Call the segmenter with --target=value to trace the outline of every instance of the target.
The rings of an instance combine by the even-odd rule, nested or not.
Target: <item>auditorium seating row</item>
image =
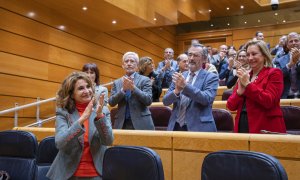
[[[58,150],[55,145],[55,140],[54,136],[47,137],[38,144],[37,140],[34,134],[24,131],[4,131],[0,132],[0,173],[4,173],[5,175],[0,174],[0,179],[3,180],[13,179],[28,180],[47,180],[46,175],[58,152]],[[164,174],[161,160],[158,154],[154,151],[146,147],[124,146],[115,146],[109,148],[104,154],[102,178],[107,180],[110,179],[123,179],[129,180],[133,179],[154,180],[164,180]]]
[[[290,180],[294,180],[299,179],[299,175],[298,171],[300,167],[300,136],[294,135],[253,134],[214,133],[188,132],[155,131],[145,131],[137,130],[131,131],[117,130],[113,130],[114,138],[113,146],[144,146],[152,149],[160,155],[164,169],[164,175],[167,180],[197,179],[201,179],[200,172],[204,159],[209,153],[224,150],[233,150],[254,151],[269,154],[277,158],[285,169]],[[46,136],[54,136],[55,128],[37,128],[19,127],[15,130],[20,130],[32,132],[36,135],[39,141],[43,140]]]
[[[0,146],[1,144],[0,153],[0,170],[7,172],[10,178],[10,179],[17,180],[21,179],[24,180],[35,180],[33,179],[43,180],[47,179],[45,176],[48,170],[49,166],[53,161],[57,153],[55,146],[53,139],[47,138],[38,145],[38,142],[34,134],[29,132],[19,131],[4,131],[0,133]],[[48,141],[54,143],[47,143]]]
[[[287,133],[292,134],[300,134],[300,116],[299,118],[300,111],[300,107],[294,106],[281,106],[281,107],[287,130]],[[149,108],[151,112],[151,114],[155,127],[156,130],[166,130],[168,125],[169,119],[171,115],[172,110],[170,107],[164,106],[150,106]],[[213,109],[212,112],[216,125],[218,133],[219,132],[233,132],[234,122],[233,118],[231,114],[228,110],[224,109]],[[115,118],[115,116],[117,112],[117,108],[112,108],[111,111],[111,118],[112,124],[114,124]]]

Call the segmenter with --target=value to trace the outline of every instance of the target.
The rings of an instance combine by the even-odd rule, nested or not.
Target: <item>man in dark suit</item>
[[[148,107],[152,102],[152,85],[151,81],[148,77],[140,75],[136,72],[137,66],[139,59],[138,55],[133,52],[126,52],[123,57],[123,64],[122,66],[125,71],[125,76],[115,80],[111,91],[111,95],[109,99],[109,105],[113,107],[118,104],[118,110],[115,117],[114,128],[119,129],[129,129],[150,130],[154,130],[154,125],[152,120],[151,113]]]
[[[202,68],[203,63],[206,62],[208,55],[207,49],[200,44],[193,46],[189,48],[188,52],[189,62],[189,71],[184,72],[183,74],[175,72],[172,78],[173,82],[170,87],[163,99],[163,103],[168,106],[173,103],[173,108],[171,116],[169,122],[168,126],[168,130],[181,131],[196,131],[215,132],[216,128],[214,120],[212,114],[212,105],[215,98],[218,85],[218,77],[216,74],[208,72]]]
[[[295,32],[291,32],[287,37],[287,47],[289,51],[287,54],[279,58],[274,61],[274,65],[282,70],[284,78],[284,89],[283,93],[281,97],[282,99],[289,98],[299,98],[300,93],[300,38],[299,34]]]

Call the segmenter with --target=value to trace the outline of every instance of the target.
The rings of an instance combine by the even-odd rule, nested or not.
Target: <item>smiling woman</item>
[[[55,159],[47,175],[48,178],[53,179],[76,179],[84,177],[86,179],[101,180],[103,155],[107,145],[111,145],[113,141],[112,127],[110,121],[103,112],[102,109],[104,102],[104,95],[101,95],[99,102],[95,102],[94,94],[94,90],[92,82],[87,74],[82,72],[74,72],[67,77],[63,82],[57,96],[56,127],[55,140],[56,146],[59,150],[58,154]]]

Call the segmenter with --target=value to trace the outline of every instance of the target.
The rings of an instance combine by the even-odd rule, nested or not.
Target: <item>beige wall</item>
[[[13,107],[16,102],[21,105],[36,101],[37,96],[43,99],[54,97],[63,79],[70,73],[74,71],[80,71],[83,64],[90,62],[96,63],[100,69],[101,77],[101,83],[107,83],[122,76],[121,59],[123,54],[127,51],[132,51],[136,52],[141,56],[151,56],[157,64],[162,58],[165,47],[173,47],[176,51],[175,27],[151,28],[137,29],[114,32],[97,32],[91,28],[82,25],[71,19],[65,19],[46,9],[43,12],[48,19],[42,19],[42,21],[50,24],[41,23],[39,20],[27,18],[25,9],[43,8],[38,6],[38,3],[31,4],[21,3],[21,5],[16,3],[18,1],[4,1],[0,3],[5,7],[0,9],[0,72],[0,110],[2,110]],[[19,110],[20,124],[24,124],[35,121],[35,107],[20,111]],[[0,116],[0,130],[7,129],[11,129],[13,125],[12,117],[13,113]],[[41,106],[41,115],[43,118],[53,116],[55,104],[52,102]],[[69,24],[64,32],[52,26],[53,22],[59,20]]]

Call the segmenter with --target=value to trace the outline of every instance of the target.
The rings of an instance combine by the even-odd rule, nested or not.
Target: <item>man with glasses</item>
[[[182,73],[175,72],[172,78],[172,83],[167,93],[163,98],[163,104],[167,106],[171,105],[173,102],[173,110],[169,122],[167,130],[172,131],[192,131],[215,132],[216,128],[214,120],[212,114],[212,105],[215,98],[218,85],[218,77],[216,74],[208,72],[202,68],[203,65],[207,60],[208,53],[206,47],[200,44],[197,44],[190,47],[188,51],[189,70]]]
[[[284,77],[284,90],[281,97],[282,99],[291,98],[299,98],[300,96],[300,38],[299,34],[295,32],[292,32],[288,34],[287,39],[287,47],[289,51],[289,53],[288,53],[280,58],[279,58],[274,61],[274,65],[282,70]]]
[[[159,76],[162,77],[162,88],[169,88],[169,87],[172,82],[172,76],[174,72],[175,72],[178,67],[177,62],[173,59],[174,57],[174,50],[171,48],[166,48],[164,52],[164,60],[160,62],[159,63],[157,68],[157,72],[161,75]]]
[[[236,57],[237,52],[233,49],[230,49],[228,52],[228,63],[223,64],[220,71],[219,78],[221,80],[225,79],[225,83],[226,83],[228,79],[227,79],[229,75],[229,73],[232,69],[234,62],[234,60]]]

